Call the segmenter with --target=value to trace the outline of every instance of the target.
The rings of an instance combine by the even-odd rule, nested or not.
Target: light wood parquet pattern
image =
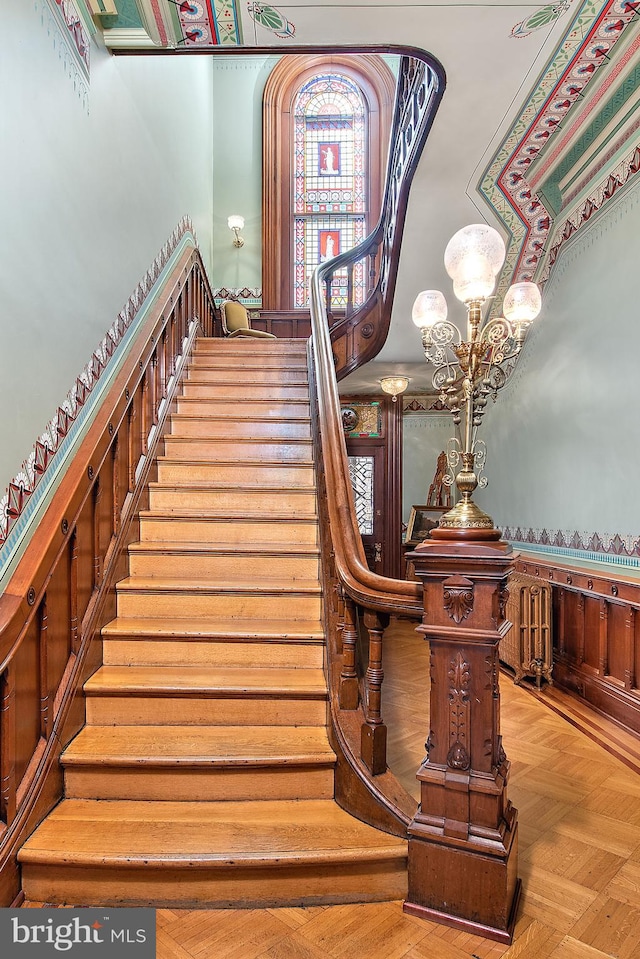
[[[549,691],[550,708],[541,701],[546,697],[515,686],[507,675],[501,677],[503,740],[512,765],[509,794],[519,811],[520,846],[519,871],[524,887],[513,945],[509,947],[403,914],[401,902],[262,910],[157,910],[157,959],[502,959],[640,959],[640,780],[635,755],[629,756],[633,769],[576,728],[575,715],[569,721],[561,716],[562,695]],[[423,757],[428,727],[428,648],[410,623],[392,623],[385,636],[385,674],[383,714],[389,728],[389,763],[398,777],[416,797],[415,771]]]

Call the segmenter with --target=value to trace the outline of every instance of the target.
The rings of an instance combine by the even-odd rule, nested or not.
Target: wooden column
[[[506,795],[509,764],[502,747],[499,716],[498,643],[511,624],[505,619],[506,579],[512,565],[512,549],[506,542],[442,541],[428,539],[411,554],[417,577],[422,581],[425,612],[420,630],[431,645],[431,679],[429,753],[416,775],[421,785],[421,800],[409,831],[408,896],[403,908],[407,912],[503,942],[511,942],[520,887],[517,875],[517,817]]]

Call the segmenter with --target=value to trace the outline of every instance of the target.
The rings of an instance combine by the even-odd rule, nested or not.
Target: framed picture
[[[448,511],[449,507],[435,507],[424,505],[412,505],[408,523],[405,543],[409,544],[413,543],[417,544],[427,538],[431,530],[437,526],[440,518],[444,513]]]
[[[337,256],[340,252],[340,230],[333,230],[322,229],[318,231],[319,257],[319,261],[323,262]]]
[[[319,174],[323,176],[340,175],[340,142],[320,142],[318,145],[318,166]]]

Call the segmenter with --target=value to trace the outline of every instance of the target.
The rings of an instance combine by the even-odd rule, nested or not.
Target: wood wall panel
[[[94,586],[94,518],[93,497],[88,497],[83,506],[77,525],[77,581],[78,615],[79,622],[81,622],[88,605]]]
[[[589,568],[554,562],[554,558],[522,552],[517,563],[517,571],[536,577],[552,586],[553,608],[554,679],[557,684],[582,698],[598,711],[640,735],[640,581],[623,568],[619,572],[613,567]]]
[[[627,633],[627,612],[624,606],[610,601],[607,606],[607,674],[625,684],[626,675],[629,671],[628,658],[629,647]]]
[[[584,663],[597,672],[600,668],[600,602],[597,598],[578,595],[578,608],[582,599],[584,603],[584,621],[582,625],[578,617],[576,626],[580,633],[577,641],[583,645],[584,653]]]

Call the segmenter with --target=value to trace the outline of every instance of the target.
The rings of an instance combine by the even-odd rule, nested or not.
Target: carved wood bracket
[[[462,576],[456,575],[443,580],[443,607],[453,621],[458,624],[467,618],[473,610],[474,600],[474,581]]]

